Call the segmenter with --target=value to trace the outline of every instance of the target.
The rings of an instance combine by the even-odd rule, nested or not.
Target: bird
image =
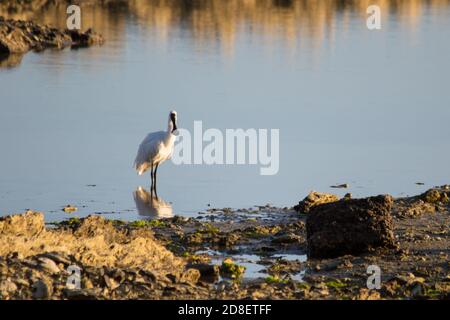
[[[177,129],[177,111],[170,111],[168,121],[167,131],[160,131],[149,133],[140,144],[138,150],[134,163],[134,168],[140,176],[150,168],[151,170],[151,192],[156,192],[156,177],[158,166],[163,162],[171,158],[173,151],[176,138],[174,133]]]
[[[134,200],[136,205],[136,207],[140,216],[143,216],[149,219],[169,218],[173,217],[173,211],[172,206],[161,198],[153,195],[153,193],[149,192],[140,185],[133,193]]]

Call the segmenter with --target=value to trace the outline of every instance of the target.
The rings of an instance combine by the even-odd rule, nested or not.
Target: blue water
[[[148,132],[165,129],[169,110],[177,109],[180,127],[192,129],[194,120],[202,120],[204,128],[275,128],[280,130],[280,170],[276,176],[261,176],[256,165],[175,165],[169,161],[159,168],[158,195],[172,205],[174,214],[193,215],[209,206],[237,208],[269,203],[280,206],[292,206],[312,190],[359,196],[388,193],[398,196],[419,193],[432,186],[449,183],[450,92],[448,88],[450,69],[450,5],[411,1],[419,10],[396,12],[383,8],[383,29],[370,32],[365,26],[365,12],[357,9],[330,10],[330,21],[315,20],[314,15],[297,18],[298,7],[280,9],[271,7],[255,9],[255,15],[245,15],[239,10],[217,15],[211,7],[181,10],[177,7],[157,7],[149,0],[140,8],[118,11],[100,7],[83,9],[85,27],[92,26],[106,37],[106,45],[79,50],[48,51],[26,54],[18,66],[0,69],[0,214],[16,213],[28,209],[44,211],[48,221],[60,220],[72,215],[103,213],[112,218],[139,219],[132,193],[140,186],[149,189],[150,175],[138,177],[131,167],[139,144]],[[51,8],[33,16],[36,20],[60,26],[64,24],[63,8]],[[78,207],[77,213],[69,214],[60,211],[67,203]],[[349,183],[350,189],[336,190],[329,187],[338,183]],[[268,22],[258,15],[281,18]]]

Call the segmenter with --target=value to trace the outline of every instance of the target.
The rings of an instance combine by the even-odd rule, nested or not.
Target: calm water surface
[[[131,168],[138,145],[147,132],[165,129],[169,109],[178,110],[180,127],[192,129],[194,120],[202,120],[204,128],[280,128],[280,170],[276,176],[259,176],[259,166],[177,166],[169,162],[159,168],[159,194],[164,200],[165,214],[170,206],[174,214],[193,215],[209,206],[237,208],[269,203],[281,206],[291,206],[313,189],[357,196],[390,193],[396,196],[419,193],[431,186],[449,183],[450,93],[450,1],[376,1],[382,8],[382,31],[369,31],[365,24],[367,6],[374,1],[229,1],[172,1],[130,1],[126,7],[82,6],[83,28],[93,27],[108,40],[102,47],[26,54],[21,61],[3,61],[0,71],[0,215],[31,209],[44,211],[49,222],[69,217],[60,209],[69,203],[78,207],[77,215],[103,213],[112,218],[140,219],[132,193],[140,186],[149,190],[150,176],[138,177]],[[51,6],[39,12],[16,15],[61,27],[65,24],[64,7]],[[348,190],[334,190],[329,187],[338,183],[350,183]]]

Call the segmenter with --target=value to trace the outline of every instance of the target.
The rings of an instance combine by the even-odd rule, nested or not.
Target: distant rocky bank
[[[62,49],[69,46],[88,46],[96,44],[102,44],[104,41],[103,37],[90,29],[85,32],[74,30],[61,30],[47,26],[40,25],[30,21],[25,21],[0,18],[0,53],[6,54],[15,53],[24,53],[30,50],[40,51],[49,48],[53,48]]]
[[[37,24],[31,21],[26,21],[7,19],[0,16],[0,60],[6,60],[7,58],[20,56],[25,53],[31,50],[40,51],[50,48],[63,49],[67,47],[87,47],[93,45],[100,45],[104,43],[103,37],[90,29],[84,32],[76,30],[61,30],[47,26]],[[15,58],[14,61],[20,62],[20,58]]]

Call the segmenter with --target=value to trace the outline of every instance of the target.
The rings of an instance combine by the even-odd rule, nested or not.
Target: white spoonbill
[[[151,190],[156,192],[156,175],[159,164],[171,158],[176,137],[173,132],[177,129],[177,115],[176,111],[171,111],[169,115],[167,131],[161,131],[149,133],[141,143],[138,150],[134,165],[134,166],[140,176],[141,175],[150,168],[151,170]]]

